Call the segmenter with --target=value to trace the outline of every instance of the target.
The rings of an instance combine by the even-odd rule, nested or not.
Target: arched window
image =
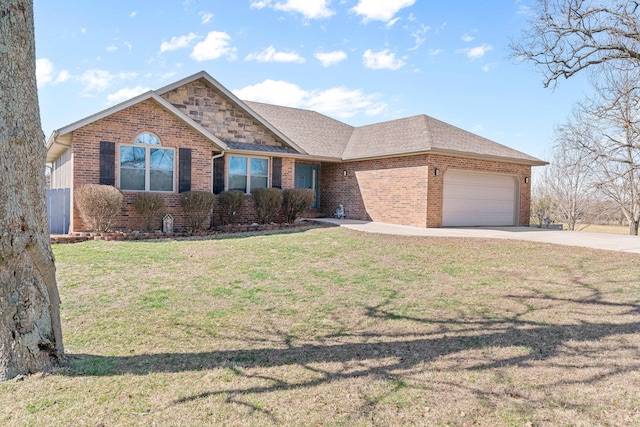
[[[119,155],[120,167],[120,189],[126,191],[149,191],[174,192],[175,148],[160,148],[161,142],[158,136],[149,132],[141,132],[135,139],[132,145],[120,145]]]

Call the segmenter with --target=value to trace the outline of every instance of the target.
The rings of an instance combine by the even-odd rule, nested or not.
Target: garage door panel
[[[445,173],[444,180],[443,211],[443,226],[503,226],[516,225],[517,201],[518,196],[515,178],[511,176],[487,174],[450,170]]]

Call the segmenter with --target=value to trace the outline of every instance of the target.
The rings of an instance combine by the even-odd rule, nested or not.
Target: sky
[[[241,99],[314,110],[354,126],[425,114],[547,161],[553,144],[554,127],[563,122],[575,103],[583,99],[589,88],[583,75],[559,82],[555,89],[543,88],[541,73],[528,63],[520,63],[510,57],[508,45],[519,37],[531,15],[532,0],[209,0],[150,0],[97,2],[62,0],[35,0],[36,66],[42,127],[46,134],[149,90],[157,89],[203,70]]]

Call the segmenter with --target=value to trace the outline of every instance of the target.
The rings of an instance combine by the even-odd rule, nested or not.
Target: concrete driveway
[[[524,227],[467,228],[423,228],[375,222],[352,220],[347,219],[343,220],[324,218],[313,218],[314,221],[330,223],[343,227],[366,232],[410,236],[433,236],[522,240],[615,251],[636,253],[640,254],[640,236],[635,236],[585,232],[552,230]]]

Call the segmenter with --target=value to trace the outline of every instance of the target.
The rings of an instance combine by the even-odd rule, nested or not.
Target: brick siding
[[[492,173],[506,174],[516,178],[520,187],[519,225],[525,226],[529,225],[530,200],[530,184],[525,182],[524,177],[530,177],[531,167],[527,165],[429,154],[343,163],[323,163],[321,169],[321,184],[320,211],[328,216],[332,216],[339,204],[344,205],[346,218],[378,221],[423,227],[442,227],[443,186],[445,173],[449,168],[453,169]],[[439,169],[438,177],[434,175],[434,167]]]

